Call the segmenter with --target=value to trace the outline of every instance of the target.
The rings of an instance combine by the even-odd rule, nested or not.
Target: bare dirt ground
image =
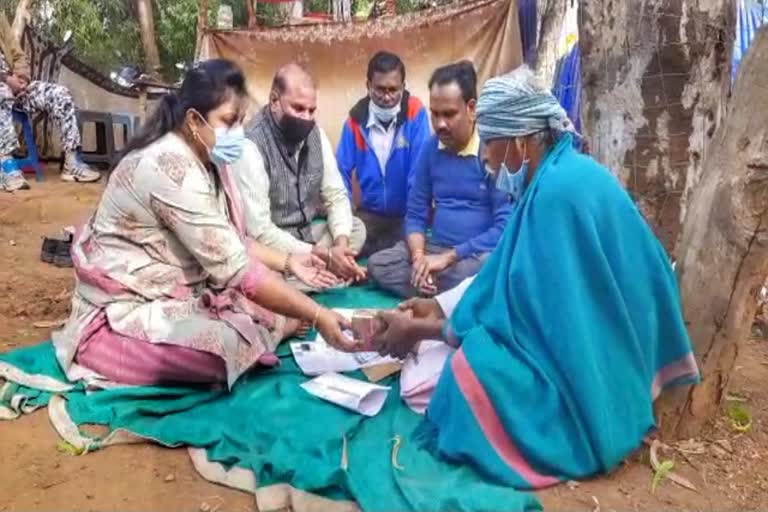
[[[244,493],[209,484],[196,474],[184,450],[171,450],[149,445],[117,446],[79,457],[57,451],[57,439],[44,410],[13,422],[0,424],[0,511],[52,511],[199,510],[240,511],[254,510],[253,499]],[[752,428],[746,433],[735,432],[725,411],[705,435],[684,447],[686,451],[663,450],[660,458],[675,460],[674,471],[689,480],[699,489],[694,493],[663,478],[655,492],[650,492],[653,473],[649,467],[647,448],[640,451],[612,474],[594,481],[560,486],[540,493],[545,509],[574,511],[679,510],[760,510],[768,504],[768,341],[753,338],[743,345],[730,392],[746,399],[744,406],[752,415]],[[33,327],[34,322],[66,318],[72,282],[71,271],[42,263],[39,259],[41,237],[84,220],[97,204],[103,186],[64,184],[51,172],[44,183],[33,183],[32,190],[14,194],[0,193],[0,353],[48,339],[48,330]]]

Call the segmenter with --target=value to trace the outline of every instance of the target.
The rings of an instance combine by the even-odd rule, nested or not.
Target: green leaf
[[[674,467],[674,461],[670,460],[665,460],[658,465],[660,466],[656,469],[652,479],[651,492],[652,494],[655,493],[656,489],[660,482],[664,480]]]
[[[727,411],[728,416],[731,421],[732,428],[739,432],[747,432],[751,429],[752,423],[752,418],[751,413],[744,403],[736,402],[730,404]]]
[[[74,456],[78,456],[83,454],[87,451],[83,448],[76,447],[68,442],[64,440],[57,441],[56,447],[58,451],[70,455]]]

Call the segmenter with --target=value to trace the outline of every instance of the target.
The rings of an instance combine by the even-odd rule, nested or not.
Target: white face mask
[[[384,123],[388,123],[392,121],[400,112],[400,105],[399,101],[395,106],[389,108],[385,108],[378,105],[372,100],[370,100],[369,107],[371,112],[380,122]]]

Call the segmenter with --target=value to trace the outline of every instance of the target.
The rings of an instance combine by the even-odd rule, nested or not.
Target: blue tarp
[[[737,17],[736,36],[733,53],[732,68],[732,80],[735,80],[736,75],[739,63],[745,54],[760,27],[764,24],[768,23],[768,6],[760,3],[754,0],[739,0]]]
[[[529,65],[533,65],[535,59],[537,47],[537,35],[538,31],[537,22],[537,9],[536,0],[518,0],[518,14],[524,62]]]
[[[558,61],[555,77],[553,92],[575,126],[576,130],[580,132],[580,102],[581,86],[580,63],[580,56],[579,45],[575,44],[567,55]]]

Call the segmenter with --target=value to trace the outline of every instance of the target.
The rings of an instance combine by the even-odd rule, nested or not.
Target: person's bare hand
[[[390,355],[394,357],[402,359],[414,350],[419,341],[414,328],[414,319],[410,311],[392,310],[378,312],[376,317],[383,327],[380,331],[375,334],[372,339],[372,345],[377,352],[383,356]]]
[[[358,265],[355,260],[356,253],[351,248],[337,245],[330,249],[330,260],[328,263],[329,270],[346,281],[360,281],[366,279],[366,270]]]
[[[430,273],[427,276],[417,288],[422,295],[430,297],[436,295],[438,291],[435,279]]]
[[[323,289],[333,286],[337,283],[337,279],[334,274],[326,270],[326,264],[318,257],[311,254],[292,254],[289,259],[288,265],[289,271],[298,279],[312,288]]]
[[[398,310],[405,312],[410,311],[414,318],[422,318],[445,319],[445,315],[441,307],[436,299],[432,298],[427,299],[423,298],[413,298],[398,304]]]
[[[439,273],[451,266],[455,262],[456,258],[455,251],[451,250],[440,254],[434,255],[427,255],[414,262],[412,269],[411,284],[423,293],[432,294],[436,293],[435,274]]]
[[[329,309],[323,308],[319,312],[315,326],[326,342],[331,346],[339,350],[347,352],[352,352],[356,350],[358,344],[346,336],[342,331],[351,329],[351,325],[350,321],[337,313]]]
[[[15,96],[23,93],[26,89],[29,84],[26,80],[16,75],[8,75],[5,81]]]

